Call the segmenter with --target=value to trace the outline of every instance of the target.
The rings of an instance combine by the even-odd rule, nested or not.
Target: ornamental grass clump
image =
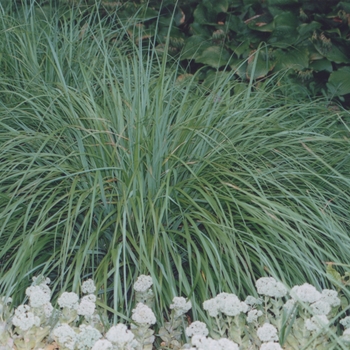
[[[267,272],[291,286],[307,281],[320,289],[330,285],[323,262],[350,261],[349,214],[350,200],[349,113],[345,111],[330,112],[325,101],[295,100],[281,92],[279,76],[244,88],[235,81],[233,72],[219,72],[202,85],[200,73],[186,76],[180,64],[155,50],[152,40],[137,44],[128,40],[127,29],[118,23],[117,12],[101,20],[97,8],[91,8],[91,15],[68,5],[60,11],[40,9],[34,0],[27,0],[12,17],[0,10],[0,53],[0,295],[11,295],[16,305],[23,300],[25,290],[32,276],[40,272],[53,279],[52,299],[55,303],[60,291],[79,292],[79,280],[92,277],[107,306],[114,311],[112,321],[116,324],[132,317],[133,282],[140,274],[149,273],[154,281],[153,290],[158,302],[153,306],[146,304],[141,296],[139,301],[151,308],[160,322],[175,294],[188,296],[192,303],[192,318],[210,323],[210,316],[201,309],[201,304],[219,293],[234,293],[238,298],[255,293],[255,281]],[[87,297],[80,309],[67,309],[67,320],[84,310],[88,314],[93,301]]]

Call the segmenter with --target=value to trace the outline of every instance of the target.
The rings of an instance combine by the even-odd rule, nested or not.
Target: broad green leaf
[[[243,83],[236,83],[234,86],[234,93],[237,94],[243,93],[248,90],[247,89],[248,85],[249,84],[241,82]]]
[[[298,24],[298,20],[296,16],[291,12],[286,12],[275,16],[274,20],[275,26],[276,28],[283,27],[296,28]]]
[[[231,58],[229,64],[231,68],[241,79],[246,80],[246,75],[247,65],[247,60],[238,59],[234,58]]]
[[[250,6],[256,4],[260,2],[260,0],[243,0],[243,4],[246,6],[248,5]]]
[[[327,86],[332,95],[337,96],[341,95],[350,94],[350,67],[342,67],[336,71],[332,72],[328,80]]]
[[[296,28],[298,24],[298,20],[294,14],[290,12],[285,12],[274,17],[274,23],[275,27],[268,41],[272,46],[277,47],[285,48],[292,45],[296,41],[297,37],[297,32]]]
[[[228,25],[229,29],[233,31],[238,33],[242,33],[247,27],[247,26],[241,18],[237,16],[231,15],[227,17],[226,25]]]
[[[267,0],[267,4],[270,6],[277,6],[292,5],[298,2],[298,0]]]
[[[295,69],[300,70],[304,69],[308,67],[309,59],[309,54],[307,49],[305,48],[300,48],[302,49],[279,50],[274,51],[276,57],[276,61],[277,61],[275,69],[279,70],[287,68],[291,68]]]
[[[248,23],[248,27],[253,30],[264,32],[272,32],[275,27],[275,24],[272,16],[267,14],[263,14],[265,15],[260,16],[254,20],[253,20]]]
[[[333,279],[340,283],[342,282],[342,279],[340,274],[337,270],[333,268],[333,264],[329,263],[328,263],[326,267],[326,271],[327,275],[331,277]]]
[[[324,56],[330,61],[337,63],[350,63],[350,58],[342,51],[336,46],[332,44],[332,48],[328,51],[326,52]]]
[[[212,30],[209,29],[207,25],[198,23],[197,22],[193,22],[190,26],[190,31],[191,35],[196,36],[200,36],[210,38],[212,35]]]
[[[315,71],[325,71],[332,72],[333,70],[332,64],[329,60],[325,59],[321,59],[319,60],[315,60],[310,63],[309,67]]]
[[[240,6],[241,4],[242,6],[242,0],[230,0],[229,2],[229,6],[236,7]]]
[[[238,56],[238,58],[243,57],[241,56],[245,53],[249,53],[251,51],[249,47],[250,43],[248,40],[240,43],[235,42],[231,42],[226,45]]]
[[[231,56],[229,52],[220,46],[213,45],[204,49],[200,54],[196,55],[195,56],[195,60],[197,63],[201,63],[206,64],[214,68],[219,68],[227,64]]]
[[[209,11],[216,13],[222,13],[220,12],[226,13],[228,9],[228,0],[214,0],[216,1],[208,0],[203,0],[202,3]]]
[[[193,12],[195,22],[196,22],[200,24],[216,24],[216,14],[212,11],[208,11],[208,10],[203,4],[199,4],[194,11],[194,14]]]
[[[274,64],[262,50],[257,53],[256,53],[249,58],[247,68],[246,75],[249,80],[253,79],[254,80],[259,79],[266,76],[269,71],[273,68]],[[258,57],[256,57],[256,54],[258,54]]]
[[[207,74],[205,79],[203,82],[203,86],[204,86],[211,89],[217,85],[218,83],[218,81],[227,80],[228,77],[232,76],[232,73],[224,71],[218,71],[220,72],[215,71],[211,71],[211,72]]]
[[[350,13],[350,3],[345,1],[341,1],[343,2],[339,2],[337,7],[343,10],[347,13]]]
[[[210,40],[209,42],[207,38],[206,38],[202,36],[196,35],[190,37],[185,40],[185,44],[181,52],[181,59],[194,59],[200,55],[205,49],[211,46]]]
[[[277,27],[273,30],[272,34],[268,40],[268,43],[272,45],[270,46],[281,48],[286,48],[293,45],[297,39],[297,31],[293,29],[290,27],[285,27],[281,26],[277,28]]]
[[[298,32],[301,37],[311,37],[314,31],[320,28],[321,28],[321,23],[314,21],[313,21],[309,23],[304,23],[297,27]]]

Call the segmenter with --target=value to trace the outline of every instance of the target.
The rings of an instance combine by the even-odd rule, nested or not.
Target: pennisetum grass
[[[349,217],[349,131],[346,127],[347,111],[330,112],[321,101],[297,101],[281,93],[276,84],[278,76],[251,92],[233,93],[236,85],[230,74],[218,79],[209,90],[200,85],[196,75],[178,79],[183,72],[177,62],[165,65],[166,55],[158,56],[151,43],[147,46],[127,40],[125,27],[114,26],[107,20],[98,20],[98,12],[92,10],[90,16],[81,15],[73,9],[49,17],[33,7],[17,17],[0,12],[1,51],[0,90],[0,294],[9,293],[19,302],[31,276],[40,271],[55,281],[57,290],[76,290],[82,278],[93,277],[115,320],[131,313],[131,284],[139,274],[148,273],[154,278],[154,289],[157,299],[156,312],[159,316],[176,294],[192,298],[194,319],[207,319],[199,304],[222,290],[244,295],[255,293],[254,282],[260,276],[273,275],[289,286],[307,281],[316,286],[328,285],[324,262],[350,262]]]

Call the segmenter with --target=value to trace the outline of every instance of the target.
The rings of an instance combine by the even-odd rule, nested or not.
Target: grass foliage
[[[280,93],[275,77],[257,89],[234,94],[236,86],[232,79],[218,77],[210,89],[200,85],[194,76],[183,75],[178,63],[166,62],[166,56],[158,56],[151,43],[146,49],[125,39],[125,28],[118,29],[108,22],[94,21],[93,12],[88,19],[71,10],[55,21],[32,7],[16,18],[0,11],[1,52],[0,67],[0,273],[0,292],[13,295],[20,302],[31,276],[41,271],[55,281],[57,290],[77,290],[81,279],[92,277],[117,320],[131,313],[132,283],[140,273],[151,274],[155,281],[154,290],[159,301],[156,311],[159,315],[177,294],[192,298],[194,319],[207,319],[197,305],[221,291],[228,291],[243,295],[254,292],[255,279],[272,274],[288,285],[308,282],[316,286],[326,286],[325,262],[350,262],[349,211],[350,204],[349,181],[350,166],[348,112],[331,112],[319,101],[296,101]]]

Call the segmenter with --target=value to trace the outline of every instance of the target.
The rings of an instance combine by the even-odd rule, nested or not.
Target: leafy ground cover
[[[153,280],[151,276],[140,275],[133,286],[136,304],[129,321],[112,325],[101,311],[101,301],[95,296],[96,288],[92,279],[82,281],[81,288],[82,297],[73,292],[62,292],[57,300],[58,308],[52,306],[51,301],[50,279],[40,276],[33,278],[33,284],[26,289],[28,303],[15,308],[11,307],[11,298],[0,298],[0,325],[2,329],[0,336],[0,344],[4,350],[20,349],[24,350],[41,349],[49,350],[53,348],[75,350],[150,350],[154,349],[193,350],[259,350],[332,350],[347,349],[350,342],[350,316],[340,318],[339,309],[342,302],[335,290],[323,289],[321,293],[313,286],[307,283],[288,290],[283,284],[270,277],[264,277],[257,280],[256,286],[259,297],[247,296],[243,302],[234,293],[221,293],[203,303],[203,308],[214,322],[208,330],[206,323],[196,320],[189,320],[188,314],[192,307],[192,302],[183,297],[174,297],[169,307],[171,311],[168,321],[157,329],[157,319],[152,310],[156,302],[152,289]],[[345,331],[339,330],[341,325]]]
[[[138,28],[142,28],[142,34],[129,28],[128,32],[134,39],[147,41],[152,38],[158,50],[163,51],[168,42],[167,52],[178,59],[192,72],[201,67],[201,78],[205,79],[218,69],[233,70],[235,78],[246,84],[251,80],[263,80],[272,73],[284,71],[288,84],[313,96],[324,96],[330,101],[340,101],[349,108],[350,86],[350,52],[349,41],[350,5],[347,1],[327,0],[312,1],[298,0],[219,0],[214,2],[207,0],[148,0],[122,1],[105,0],[101,1],[91,0],[60,0],[59,4],[73,4],[86,13],[97,11],[103,16],[107,17],[117,25],[127,25],[132,17],[138,24]],[[44,11],[51,11],[52,6],[51,2],[41,1]],[[10,6],[15,6],[12,1],[4,0]]]
[[[155,312],[159,319],[176,294],[192,299],[192,318],[210,321],[200,305],[220,292],[231,292],[241,296],[256,295],[255,282],[259,277],[272,275],[290,287],[307,281],[320,289],[331,285],[325,262],[346,263],[350,261],[349,238],[349,112],[340,108],[335,111],[329,109],[325,100],[294,99],[293,89],[277,75],[254,88],[251,84],[244,88],[233,78],[233,72],[216,73],[206,85],[198,83],[197,75],[186,75],[179,63],[156,51],[151,40],[146,48],[126,39],[127,27],[115,26],[107,20],[96,21],[96,13],[86,17],[72,9],[51,17],[34,6],[24,6],[23,11],[9,15],[4,10],[0,14],[1,47],[0,72],[0,278],[1,294],[11,295],[16,303],[22,302],[25,290],[32,276],[42,271],[53,281],[53,291],[77,290],[82,279],[93,277],[114,322],[129,316],[134,306],[132,284],[138,275],[151,273],[156,299]],[[339,282],[346,297],[349,293]]]

